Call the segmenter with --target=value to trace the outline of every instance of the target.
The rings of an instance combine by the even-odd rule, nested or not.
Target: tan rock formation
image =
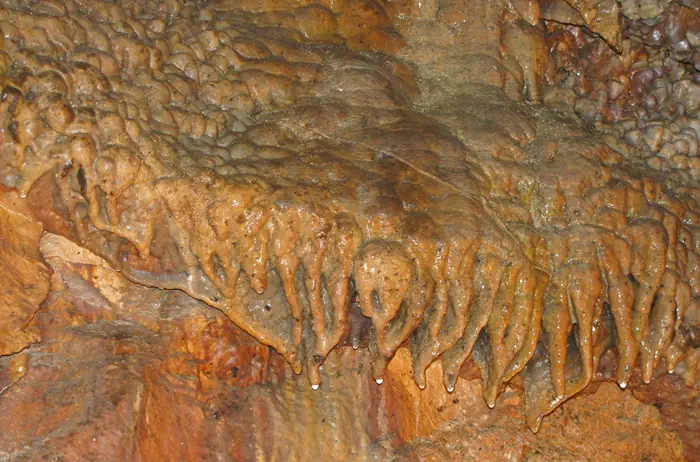
[[[546,108],[565,98],[586,122],[603,130],[637,100],[660,99],[645,90],[657,71],[625,77],[644,55],[647,19],[620,18],[616,4],[567,4],[583,20],[564,27],[553,4],[522,1],[217,1],[25,2],[5,0],[0,1],[0,158],[2,258],[18,266],[0,303],[0,355],[18,352],[42,335],[44,342],[11,360],[14,378],[0,397],[10,429],[0,446],[7,458],[36,458],[63,451],[67,459],[94,456],[109,447],[109,458],[205,460],[209,458],[305,460],[337,453],[348,459],[405,457],[421,460],[464,449],[460,429],[489,422],[503,427],[493,444],[520,430],[515,420],[500,420],[497,402],[518,403],[531,430],[538,431],[543,419],[598,378],[612,378],[625,389],[638,369],[645,384],[659,368],[679,375],[694,390],[700,343],[699,199],[695,166],[690,132],[697,109],[692,79],[675,79],[671,93],[686,125],[644,135],[670,163],[635,160],[640,152],[609,138],[606,145],[577,118]],[[623,403],[606,418],[635,416],[656,445],[609,436],[604,451],[629,450],[630,457],[680,458],[677,441],[658,425],[658,415],[618,390],[605,386],[594,399],[584,394],[558,415],[583,415],[587,398],[605,416],[610,402]],[[695,10],[674,4],[660,12],[669,67],[695,76],[687,48],[694,39]],[[476,384],[463,378],[471,360],[488,408],[480,422],[434,409],[469,398],[474,411]],[[582,457],[596,457],[595,448],[568,436],[554,440],[526,434],[536,449],[561,458],[578,445]],[[45,388],[47,380],[90,391],[91,399],[69,408],[74,391]],[[37,395],[56,398],[46,411],[18,404]],[[47,291],[48,271],[37,250],[43,229],[41,251],[54,270],[51,292],[35,317]],[[604,103],[592,103],[590,80],[605,82]],[[308,382],[291,375],[276,353],[298,374],[304,369]],[[525,443],[513,452],[526,459],[532,447]],[[581,76],[580,83],[562,79],[563,70]],[[436,433],[444,441],[409,442]],[[588,420],[579,430],[600,432]]]
[[[524,394],[520,388],[507,388],[496,409],[490,409],[481,397],[481,386],[473,368],[463,370],[453,394],[444,389],[439,362],[428,368],[423,391],[413,381],[410,350],[401,347],[386,369],[384,384],[378,386],[370,376],[370,356],[365,348],[356,351],[346,345],[333,351],[322,368],[322,384],[314,391],[303,376],[295,375],[281,358],[235,326],[223,314],[174,291],[163,291],[132,284],[92,254],[55,235],[45,235],[40,246],[53,270],[51,293],[34,320],[44,340],[20,356],[0,358],[3,393],[0,402],[0,457],[6,460],[40,460],[44,458],[120,460],[306,460],[321,458],[352,460],[444,460],[450,458],[500,460],[505,452],[517,460],[535,457],[564,460],[572,455],[602,459],[620,453],[657,460],[679,460],[682,447],[677,436],[662,427],[656,407],[644,405],[611,384],[576,399],[546,420],[537,435],[524,428],[521,411]],[[8,374],[21,358],[27,373],[13,383]],[[621,423],[613,428],[600,423],[613,419]]]
[[[40,225],[6,208],[0,203],[0,263],[3,269],[3,287],[0,293],[0,356],[9,355],[19,352],[41,339],[37,330],[31,323],[33,316],[48,293],[49,269],[44,265],[37,243],[42,230]]]

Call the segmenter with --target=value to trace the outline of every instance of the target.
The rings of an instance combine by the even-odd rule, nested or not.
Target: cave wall
[[[694,410],[700,327],[698,237],[696,39],[700,25],[695,4],[504,1],[180,2],[0,1],[0,182],[2,189],[3,268],[15,268],[0,301],[0,355],[7,355],[8,384],[26,375],[26,357],[41,356],[55,334],[60,359],[79,354],[62,343],[96,342],[103,362],[128,338],[136,338],[117,371],[139,378],[125,389],[122,376],[94,379],[111,385],[92,393],[131,397],[127,410],[109,410],[110,425],[131,428],[128,456],[164,453],[179,435],[191,444],[213,431],[234,435],[247,429],[202,423],[190,433],[185,424],[251,403],[269,421],[295,421],[295,426],[259,431],[299,436],[310,421],[334,408],[362,410],[374,402],[394,417],[339,414],[337,425],[364,425],[356,439],[323,434],[342,453],[419,454],[457,449],[402,445],[429,434],[457,417],[431,417],[436,400],[450,401],[463,383],[492,409],[510,392],[532,432],[540,429],[544,417],[600,379],[643,388],[664,370],[688,388],[683,401]],[[347,368],[362,374],[353,397],[322,393],[333,373],[345,378]],[[163,340],[195,313],[217,326],[188,332],[197,348],[182,340]],[[221,354],[239,341],[253,356],[235,349],[252,375],[242,383]],[[692,450],[695,420],[666,421]],[[195,357],[185,365],[147,359],[182,350]],[[208,448],[241,459],[253,458],[249,445]],[[414,382],[393,395],[388,381],[407,374]],[[208,447],[188,444],[183,459],[198,460]],[[57,245],[72,263],[47,266]],[[116,301],[139,286],[149,293],[142,300]],[[123,315],[139,311],[138,323],[125,328]],[[246,397],[237,395],[254,384],[269,384]],[[202,411],[192,403],[208,403],[225,411]],[[25,383],[64,379],[38,375]],[[637,396],[651,402],[658,393],[646,391]],[[27,441],[29,433],[16,432],[13,441]],[[298,406],[300,429],[288,406]],[[437,372],[444,385],[428,387]],[[620,392],[606,386],[602,400]],[[178,315],[163,313],[163,299]],[[428,403],[408,412],[412,401]],[[46,310],[45,326],[35,316]],[[180,429],[166,436],[158,428]]]

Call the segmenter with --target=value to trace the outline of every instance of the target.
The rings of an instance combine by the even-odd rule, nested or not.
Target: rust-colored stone
[[[10,211],[0,203],[0,265],[3,269],[3,274],[0,292],[0,356],[16,353],[24,349],[41,338],[36,328],[30,325],[33,317],[48,293],[50,270],[43,262],[39,249],[38,242],[42,229],[41,225],[17,213]]]
[[[571,454],[596,460],[617,452],[635,459],[681,459],[680,441],[659,424],[659,413],[604,380],[611,381],[662,407],[661,419],[691,440],[700,344],[700,137],[699,34],[694,13],[677,3],[504,0],[277,0],[36,2],[0,1],[0,208],[0,269],[12,268],[0,304],[0,424],[9,429],[0,438],[0,457],[9,459],[214,460],[446,459],[456,450],[467,458],[561,459]],[[687,390],[672,397],[643,388],[664,370],[682,378]],[[662,411],[667,400],[679,423]]]

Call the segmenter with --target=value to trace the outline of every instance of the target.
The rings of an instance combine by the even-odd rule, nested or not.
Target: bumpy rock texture
[[[304,376],[296,376],[279,356],[236,327],[223,314],[176,291],[164,292],[131,283],[98,257],[55,235],[46,234],[38,244],[53,272],[49,296],[34,320],[43,342],[17,355],[0,357],[0,426],[0,459],[5,460],[175,460],[192,461],[225,460],[450,460],[469,459],[502,460],[505,452],[514,460],[606,460],[624,454],[635,460],[680,460],[682,447],[677,436],[662,426],[658,409],[643,404],[611,383],[594,394],[578,397],[546,419],[537,435],[523,427],[521,408],[525,396],[521,387],[506,389],[495,410],[484,404],[475,367],[464,368],[453,393],[446,393],[439,362],[427,369],[425,390],[418,389],[412,377],[410,350],[401,347],[387,367],[384,384],[378,386],[370,375],[371,359],[366,348],[336,347],[323,366],[321,387],[313,391]],[[607,423],[613,419],[618,423],[612,428]]]
[[[472,363],[488,408],[500,401],[519,402],[531,430],[538,431],[545,416],[599,378],[612,378],[621,386],[649,382],[663,368],[684,382],[688,415],[676,425],[688,449],[697,451],[696,372],[700,351],[700,227],[697,152],[694,34],[700,33],[695,5],[511,1],[232,1],[1,1],[0,6],[0,225],[2,266],[16,268],[0,301],[0,355],[9,355],[4,416],[31,415],[2,437],[1,452],[9,458],[38,458],[58,450],[79,458],[99,447],[110,447],[119,461],[170,453],[187,460],[269,457],[304,460],[333,453],[426,460],[463,447],[459,437],[470,420],[431,417],[433,399],[457,403],[476,387],[463,376]],[[603,395],[581,396],[561,413],[585,414],[587,398],[605,413],[606,401],[623,404],[612,415],[641,422],[650,433],[644,444],[631,438],[621,444],[642,458],[678,460],[678,442],[657,424],[659,416],[618,390],[603,385]],[[524,459],[539,451],[577,451],[551,439],[555,431],[514,449]],[[38,395],[53,403],[47,419],[39,409],[18,411],[22,397]],[[412,442],[448,421],[437,442]],[[85,388],[93,400],[73,405],[72,387]],[[409,373],[418,389],[403,382],[398,393],[389,385]],[[305,371],[308,382],[288,374],[277,353],[298,373]],[[320,448],[298,445],[319,431]],[[506,434],[515,427],[491,415]],[[430,380],[439,370],[445,390]],[[331,429],[316,423],[333,415]],[[609,451],[621,451],[611,433]],[[415,402],[419,409],[390,411]],[[573,108],[587,124],[561,109]],[[596,427],[586,420],[580,432]]]

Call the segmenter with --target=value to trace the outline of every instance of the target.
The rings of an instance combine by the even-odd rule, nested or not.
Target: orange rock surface
[[[49,288],[49,270],[43,262],[38,245],[38,240],[42,230],[41,225],[0,205],[0,262],[4,275],[0,292],[0,356],[19,353],[30,345],[41,340],[39,333],[32,323],[32,319],[46,296]]]
[[[700,21],[688,6],[523,0],[334,1],[0,1],[0,265],[8,274],[0,296],[0,429],[0,459],[227,460],[395,459],[399,460],[490,459],[537,460],[606,459],[620,453],[631,459],[672,460],[700,458],[697,452],[697,365],[700,353],[700,177],[696,173],[700,99],[694,80]]]
[[[424,391],[413,382],[410,351],[402,347],[389,364],[382,386],[371,380],[369,354],[344,346],[333,352],[322,369],[322,387],[312,391],[304,378],[295,375],[281,358],[240,330],[223,315],[183,295],[131,284],[99,259],[58,236],[46,235],[40,245],[54,272],[48,300],[34,320],[44,340],[18,356],[1,358],[0,424],[5,430],[0,436],[1,457],[13,460],[38,460],[58,458],[65,460],[308,460],[319,458],[350,460],[437,460],[482,458],[501,461],[504,453],[513,460],[587,460],[604,460],[623,453],[630,459],[677,460],[683,457],[680,438],[662,426],[657,408],[641,403],[613,384],[605,384],[594,393],[578,397],[548,418],[537,435],[528,431],[522,422],[523,389],[507,388],[494,411],[483,402],[479,380],[465,372],[453,394],[445,392],[439,362],[428,368]],[[18,378],[11,375],[21,362],[26,371]]]

